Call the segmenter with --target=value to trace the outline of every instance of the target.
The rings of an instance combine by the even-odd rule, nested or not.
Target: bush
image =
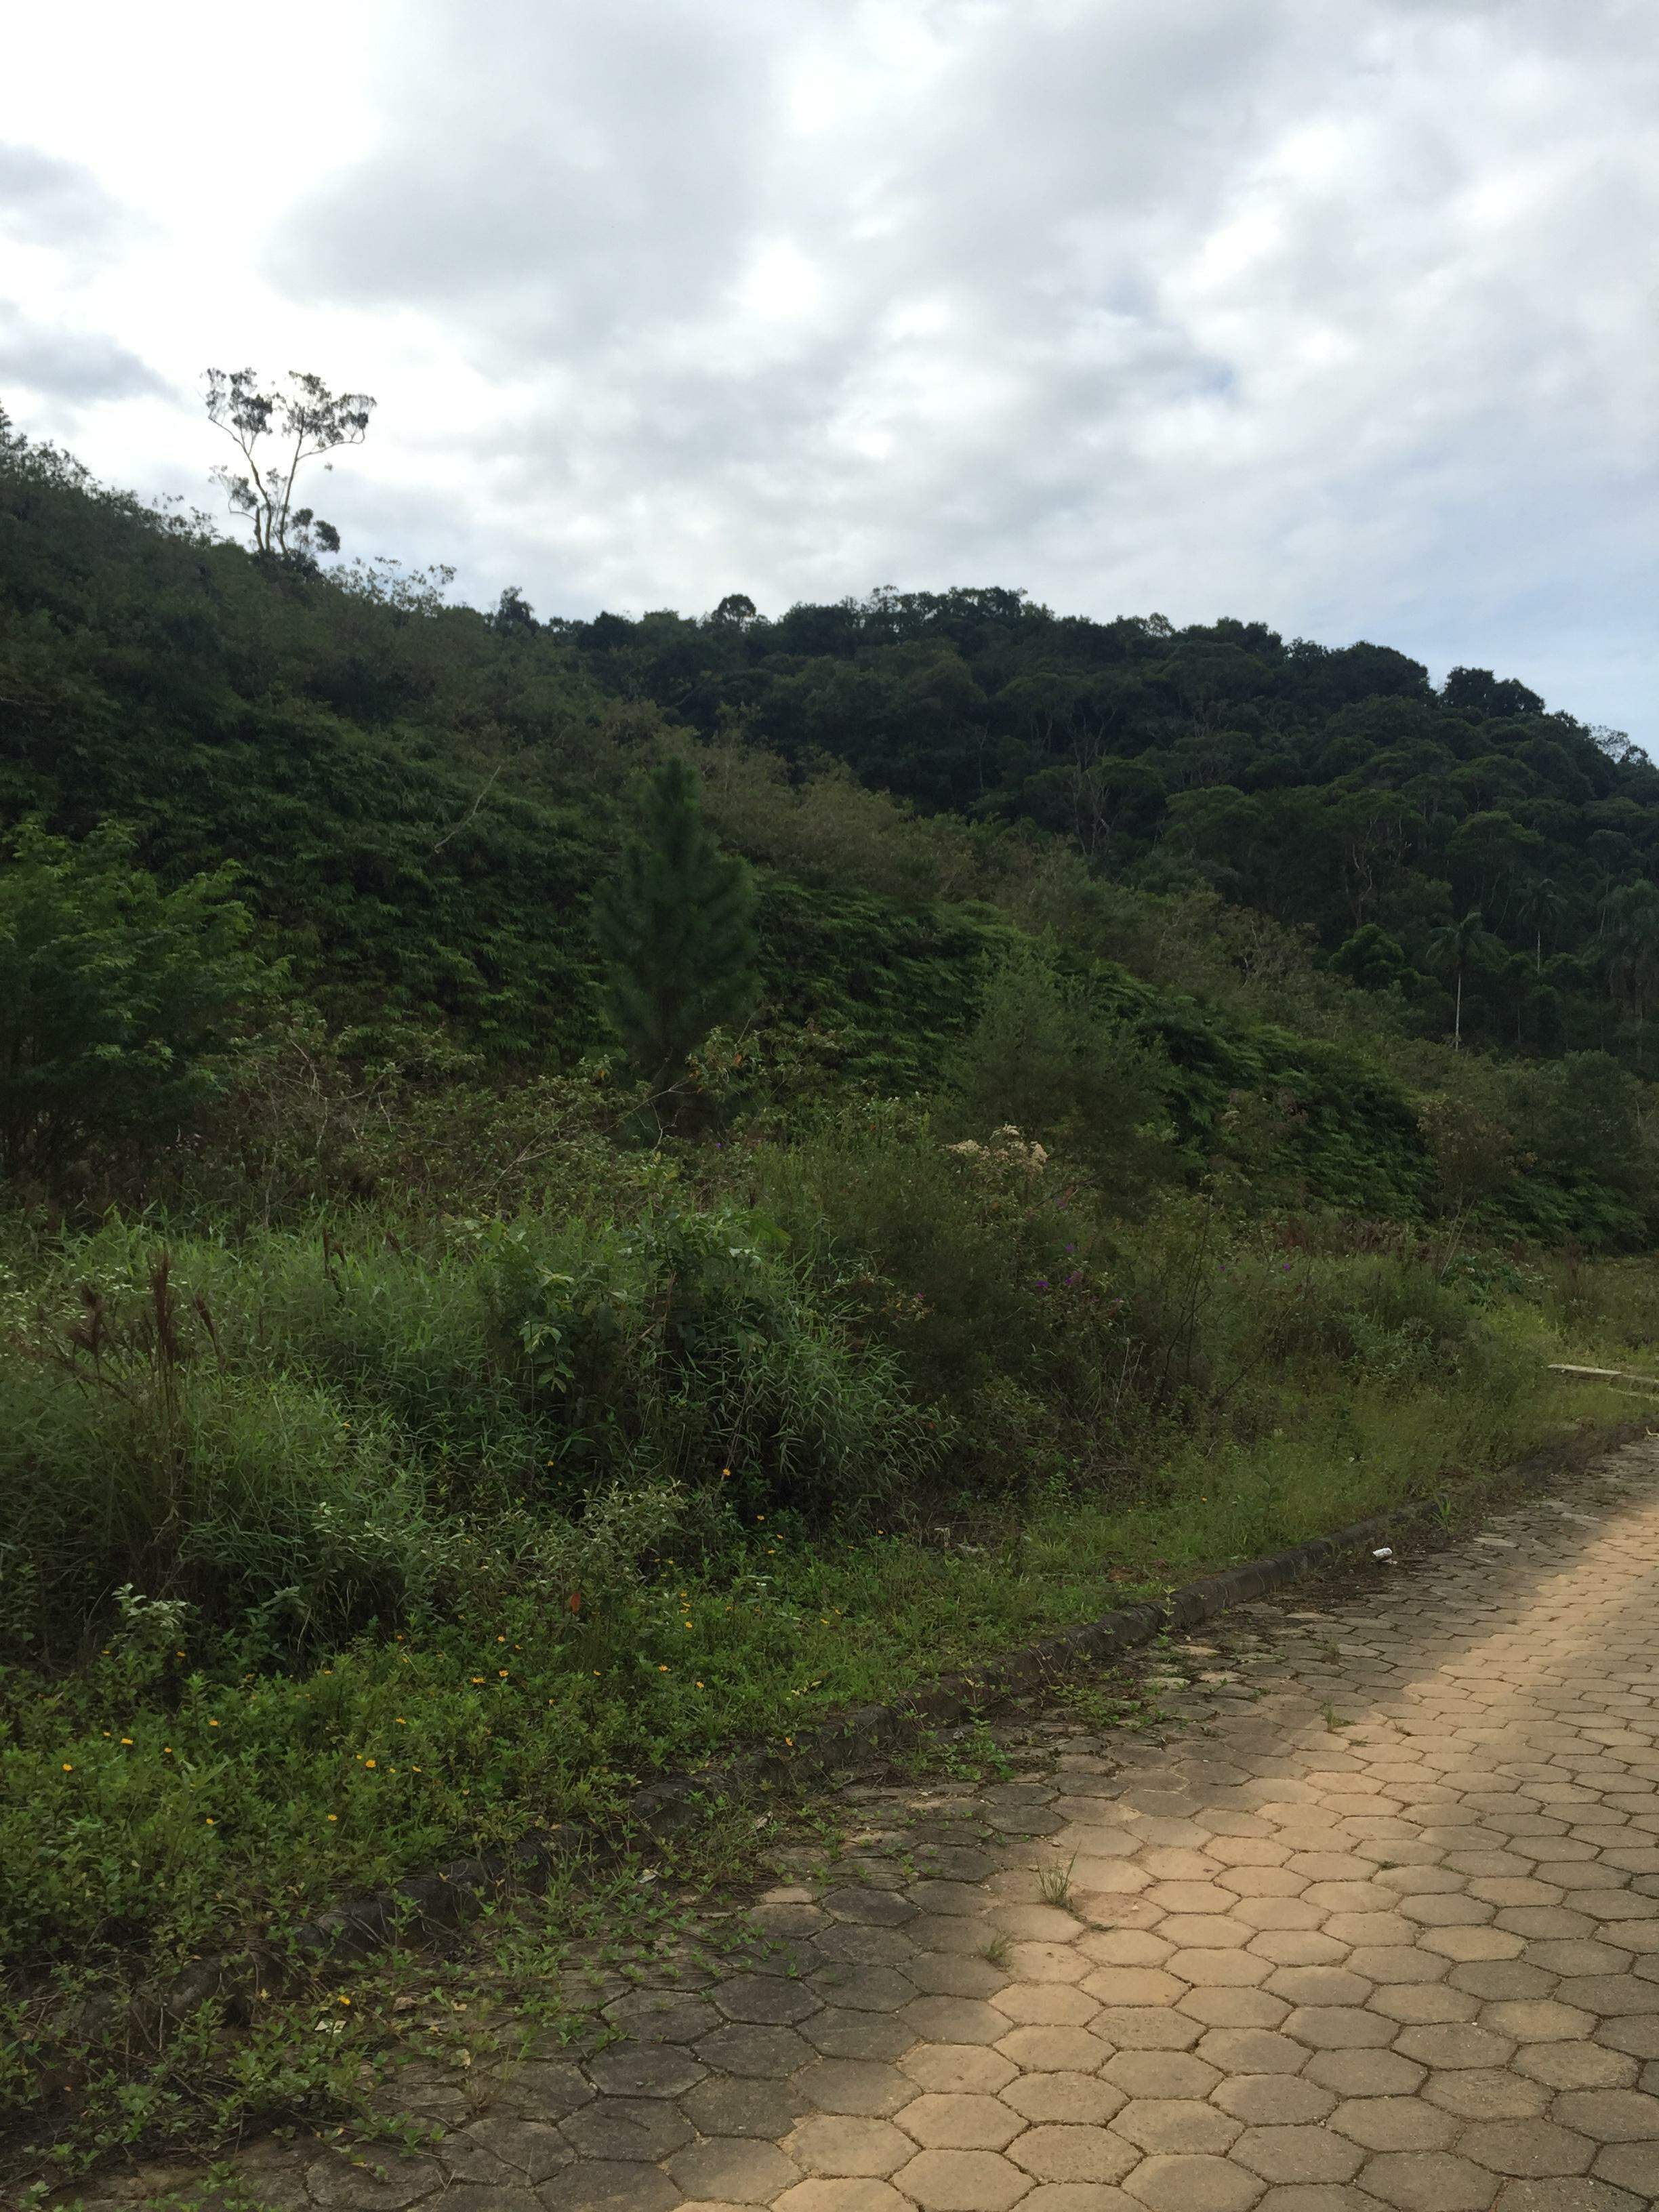
[[[975,1023],[943,1069],[957,1127],[975,1135],[1007,1124],[1088,1163],[1121,1205],[1131,1206],[1177,1164],[1167,1107],[1176,1080],[1166,1051],[1138,1038],[1127,1023],[1112,1019],[1092,1008],[1080,981],[1060,975],[1037,946],[1025,945],[1003,958],[987,981]]]
[[[278,974],[247,945],[250,916],[230,896],[231,871],[198,877],[167,893],[132,862],[133,836],[119,824],[106,823],[76,846],[29,826],[16,833],[0,874],[0,1176],[38,1178],[56,1191],[70,1167],[93,1152],[125,1143],[152,1144],[190,1120],[222,1085],[246,1015],[273,990]]]
[[[422,1249],[360,1232],[356,1243],[268,1231],[235,1249],[196,1241],[160,1255],[142,1233],[116,1226],[69,1248],[0,1363],[0,1479],[14,1504],[0,1556],[0,1620],[16,1647],[66,1651],[104,1617],[118,1586],[189,1602],[206,1628],[253,1638],[262,1651],[312,1649],[368,1625],[449,1610],[494,1573],[488,1559],[564,1560],[625,1524],[629,1498],[651,1500],[638,1525],[657,1525],[663,1498],[703,1493],[705,1523],[717,1531],[737,1511],[788,1511],[823,1523],[919,1484],[938,1455],[937,1425],[908,1395],[891,1352],[854,1340],[835,1302],[808,1294],[773,1230],[736,1213],[661,1212],[605,1230],[536,1220],[449,1229]]]

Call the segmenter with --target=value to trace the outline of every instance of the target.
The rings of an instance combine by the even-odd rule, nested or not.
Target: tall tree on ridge
[[[235,443],[247,466],[244,474],[226,466],[212,471],[212,478],[226,490],[233,513],[252,520],[256,551],[285,559],[308,558],[317,550],[337,553],[341,541],[333,526],[294,503],[295,482],[302,463],[342,447],[362,443],[376,401],[366,393],[334,393],[315,374],[295,372],[264,391],[252,367],[232,372],[206,369],[208,417]],[[274,452],[265,442],[275,438]]]

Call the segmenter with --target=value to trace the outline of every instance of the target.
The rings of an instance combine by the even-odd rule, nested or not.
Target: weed
[[[1039,1893],[1043,1903],[1060,1909],[1068,1909],[1073,1900],[1072,1875],[1077,1861],[1075,1853],[1064,1867],[1048,1867],[1041,1870],[1038,1880]]]

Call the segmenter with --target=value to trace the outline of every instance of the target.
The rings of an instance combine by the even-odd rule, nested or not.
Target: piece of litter
[[[1375,1559],[1391,1559],[1394,1556],[1392,1547],[1386,1546],[1373,1549],[1372,1555]]]

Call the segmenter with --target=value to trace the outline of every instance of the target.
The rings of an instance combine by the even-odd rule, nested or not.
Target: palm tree
[[[1432,933],[1426,948],[1427,957],[1437,968],[1453,971],[1455,980],[1454,1049],[1461,1049],[1461,1021],[1464,974],[1473,957],[1492,941],[1479,908],[1471,908],[1460,921],[1445,924]]]
[[[1659,886],[1640,878],[1617,887],[1607,897],[1603,907],[1602,935],[1608,949],[1608,981],[1613,994],[1625,996],[1638,1023],[1643,1020],[1645,1003],[1659,980]]]
[[[1535,971],[1541,974],[1541,939],[1547,929],[1553,931],[1567,909],[1566,896],[1551,877],[1537,877],[1522,887],[1516,902],[1518,918],[1535,928]]]

